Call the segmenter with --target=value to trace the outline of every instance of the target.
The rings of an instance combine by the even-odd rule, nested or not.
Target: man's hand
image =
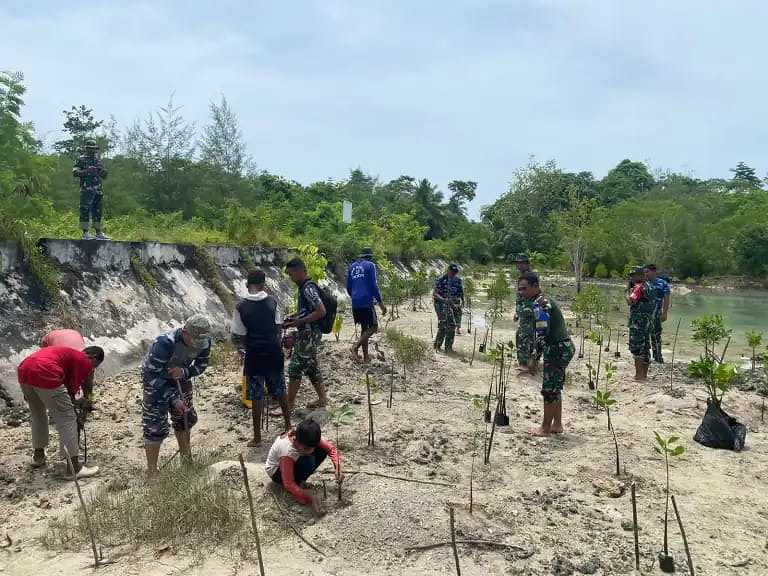
[[[380,308],[382,315],[386,315],[387,313],[387,308],[384,304],[383,302],[381,303],[380,304]]]
[[[99,170],[97,166],[95,166],[91,165],[86,168],[86,173],[89,174],[97,174]]]
[[[180,399],[176,399],[173,403],[174,409],[182,416],[189,411],[186,404]]]
[[[660,318],[662,322],[665,322],[667,319],[667,311],[663,311],[661,314]]]
[[[283,323],[284,328],[293,328],[298,326],[298,320],[295,318],[286,318]]]
[[[182,379],[185,375],[183,367],[173,367],[167,371],[167,374],[170,379],[177,380]]]
[[[321,501],[317,496],[313,496],[310,504],[313,511],[317,516],[323,516],[324,512]]]

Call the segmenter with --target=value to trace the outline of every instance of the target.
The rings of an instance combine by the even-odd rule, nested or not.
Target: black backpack
[[[326,312],[325,316],[319,320],[317,323],[321,329],[322,333],[327,334],[331,333],[334,325],[336,316],[337,314],[338,302],[336,298],[328,288],[318,286],[318,290]]]

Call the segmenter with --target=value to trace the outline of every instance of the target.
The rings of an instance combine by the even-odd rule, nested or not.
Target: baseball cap
[[[644,266],[644,270],[656,270],[657,268],[656,264],[650,263]]]
[[[84,147],[88,149],[96,149],[99,147],[94,139],[86,139],[84,143]]]
[[[643,274],[644,271],[644,267],[639,266],[635,266],[630,269],[630,275],[636,275]]]
[[[360,258],[371,259],[374,257],[372,248],[367,247],[362,249],[360,256]]]
[[[247,281],[247,285],[259,285],[264,284],[266,280],[266,276],[263,270],[252,270],[248,272]]]
[[[195,348],[202,349],[208,344],[210,337],[210,322],[203,314],[196,314],[188,318],[184,326],[184,330],[192,340],[192,344]]]
[[[450,264],[448,268],[448,270],[452,272],[457,273],[459,272],[459,268],[458,265],[454,264]]]
[[[519,254],[515,254],[511,260],[513,262],[530,262],[529,257],[527,253],[517,253]]]

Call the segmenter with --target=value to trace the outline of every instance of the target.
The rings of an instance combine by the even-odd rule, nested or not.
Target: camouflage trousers
[[[317,352],[322,338],[322,334],[318,329],[312,328],[301,330],[297,333],[292,354],[287,371],[290,380],[294,381],[299,380],[305,375],[313,382],[320,381],[321,378],[317,358]]]
[[[662,332],[661,309],[657,308],[651,316],[650,323],[650,344],[654,360],[658,361],[662,361]]]
[[[629,348],[630,352],[635,358],[647,363],[650,362],[650,327],[652,314],[638,311],[631,311],[629,319]]]
[[[461,306],[457,306],[453,308],[454,316],[454,321],[457,329],[461,330],[462,324],[463,314],[463,310]]]
[[[143,409],[142,420],[144,441],[148,444],[158,444],[165,440],[169,434],[168,414],[170,414],[173,429],[178,432],[185,430],[185,420],[189,425],[190,430],[197,422],[198,418],[193,403],[193,391],[192,382],[188,380],[180,382],[184,401],[189,410],[185,417],[172,406],[172,401],[178,397],[176,382],[163,378],[145,379],[143,383]]]
[[[103,195],[98,189],[91,187],[82,187],[80,193],[80,198],[79,217],[81,229],[88,229],[91,219],[95,227],[100,227],[102,216],[102,205]]]
[[[566,369],[575,354],[575,347],[571,339],[567,339],[553,344],[544,344],[543,349],[543,374],[542,395],[546,403],[558,402],[561,398],[561,394],[565,384]]]
[[[521,319],[515,334],[515,344],[518,364],[521,366],[528,366],[531,360],[537,360],[541,355],[543,350],[543,346],[541,342],[537,342],[534,326],[522,319]]]
[[[438,320],[438,326],[437,333],[434,344],[434,348],[441,348],[444,342],[445,351],[452,350],[455,337],[455,331],[457,326],[456,321],[455,309],[450,303],[441,301],[435,301],[434,305]]]

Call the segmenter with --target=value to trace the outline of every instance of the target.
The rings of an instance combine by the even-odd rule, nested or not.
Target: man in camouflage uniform
[[[85,143],[85,153],[79,156],[72,171],[74,177],[80,180],[80,227],[83,232],[83,239],[96,239],[103,240],[107,239],[101,229],[103,191],[102,182],[107,176],[107,172],[97,154],[98,147],[94,139],[87,139]],[[96,233],[94,237],[89,234],[89,227],[91,219]]]
[[[318,400],[308,404],[309,408],[323,407],[327,405],[327,397],[317,360],[317,353],[322,337],[322,331],[318,321],[324,317],[326,312],[317,284],[309,278],[304,262],[297,257],[287,263],[286,272],[298,287],[298,315],[286,319],[283,325],[287,328],[297,328],[293,351],[288,369],[289,382],[288,393],[288,409],[293,410],[295,406],[295,401],[303,375],[307,376],[318,395]]]
[[[640,381],[646,380],[650,361],[650,327],[655,305],[655,294],[653,286],[644,279],[643,268],[637,267],[632,269],[630,276],[629,287],[626,298],[630,307],[629,322],[629,349],[634,358],[635,368],[635,380]]]
[[[198,420],[193,404],[192,379],[203,373],[208,365],[211,346],[209,321],[204,315],[196,314],[189,318],[183,327],[161,335],[156,338],[142,366],[143,394],[143,432],[147,462],[147,479],[154,479],[159,475],[158,460],[161,445],[169,433],[168,415],[170,414],[181,457],[191,458],[191,429]]]
[[[458,277],[459,269],[456,264],[451,264],[448,268],[447,272],[436,280],[433,296],[434,305],[438,320],[438,328],[434,346],[436,350],[440,350],[444,343],[446,353],[452,353],[456,329],[460,320],[460,312],[463,305],[464,296],[462,280]]]
[[[528,372],[535,375],[538,368],[538,359],[542,350],[536,350],[535,343],[535,329],[532,302],[524,299],[518,290],[516,297],[516,302],[514,320],[518,322],[518,328],[515,335],[516,354],[521,373]],[[520,277],[527,272],[534,272],[531,267],[528,255],[523,253],[514,256],[512,260],[515,264]]]
[[[541,346],[543,357],[543,379],[541,392],[543,399],[543,418],[541,426],[529,431],[536,436],[546,436],[563,432],[562,417],[562,393],[565,383],[566,369],[575,353],[575,347],[568,333],[566,324],[559,307],[554,300],[546,297],[540,290],[538,275],[528,270],[520,277],[517,288],[518,294],[531,303],[535,324],[535,334],[536,344]]]
[[[655,307],[652,315],[650,327],[650,334],[651,346],[654,362],[663,363],[662,350],[662,323],[666,321],[671,301],[671,290],[669,282],[664,278],[658,276],[657,272],[657,268],[655,264],[647,264],[644,268],[645,276],[646,280],[650,283],[654,290]]]

